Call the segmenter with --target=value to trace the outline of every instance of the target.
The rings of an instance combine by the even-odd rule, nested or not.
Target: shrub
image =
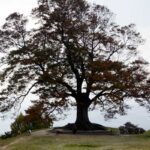
[[[130,122],[128,122],[123,125],[125,126],[121,126],[119,127],[120,133],[121,134],[142,134],[146,131],[144,129],[139,127],[135,125]]]
[[[1,139],[5,139],[13,137],[13,136],[12,132],[5,132],[5,134],[0,137]]]

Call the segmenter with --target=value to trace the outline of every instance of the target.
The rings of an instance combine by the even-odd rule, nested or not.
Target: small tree
[[[75,125],[78,129],[90,130],[93,129],[104,129],[102,126],[91,123],[88,117],[88,111],[89,107],[95,108],[97,106],[107,113],[107,117],[113,117],[116,113],[124,114],[127,107],[126,100],[133,99],[140,104],[145,106],[150,103],[150,81],[148,72],[143,68],[148,64],[143,60],[138,58],[137,51],[138,46],[143,43],[140,33],[135,30],[135,25],[132,24],[122,27],[113,22],[113,13],[106,7],[99,5],[90,5],[84,0],[38,0],[38,7],[34,9],[32,13],[37,22],[34,29],[29,31],[26,29],[27,19],[22,15],[18,13],[13,13],[8,17],[0,32],[0,43],[1,52],[4,52],[4,56],[1,60],[1,64],[5,64],[1,77],[1,83],[7,83],[7,85],[1,93],[0,106],[0,111],[3,112],[11,109],[14,105],[19,104],[23,101],[30,92],[38,96],[40,100],[48,102],[51,109],[60,107],[60,110],[71,105],[77,107],[77,115]]]
[[[47,128],[51,127],[53,124],[54,116],[53,116],[48,113],[47,112],[47,108],[44,108],[44,104],[41,100],[40,102],[34,102],[34,105],[30,107],[30,108],[25,111],[26,113],[26,115],[24,117],[25,122],[28,124],[30,129],[34,129]]]
[[[11,125],[11,130],[12,134],[17,135],[26,131],[27,131],[27,126],[24,120],[24,115],[21,113],[15,120]]]
[[[52,126],[54,118],[50,115],[47,112],[44,108],[43,103],[41,102],[34,102],[34,105],[30,107],[25,111],[26,113],[26,115],[24,115],[21,113],[15,120],[11,125],[11,128],[12,134],[16,135],[22,133],[23,133],[29,130],[29,129],[32,130],[44,128],[48,128]]]

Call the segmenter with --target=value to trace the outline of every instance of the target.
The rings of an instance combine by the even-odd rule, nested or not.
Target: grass
[[[117,128],[107,127],[107,131],[111,132],[113,134],[119,134],[120,130],[119,132],[119,128]]]
[[[150,137],[150,130],[146,131],[143,135],[143,136],[148,137]]]
[[[50,136],[45,136],[41,137],[35,136],[26,136],[11,139],[7,140],[3,140],[4,143],[7,144],[17,140],[19,142],[14,142],[14,144],[10,144],[7,148],[7,150],[150,150],[150,138],[146,136],[115,136],[89,135],[54,135]],[[20,141],[19,138],[20,138],[22,139]],[[1,139],[0,143],[2,143]]]
[[[16,138],[10,138],[3,140],[4,139],[0,139],[0,147],[1,147],[8,144],[12,142],[18,138],[19,137],[14,137]],[[0,149],[1,150],[1,148]]]
[[[100,147],[100,145],[92,144],[67,144],[64,146],[71,148],[75,147],[76,148],[93,148]]]

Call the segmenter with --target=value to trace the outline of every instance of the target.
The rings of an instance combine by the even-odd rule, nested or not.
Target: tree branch
[[[67,82],[61,81],[59,79],[58,83],[64,86],[71,92],[73,97],[77,96],[76,95],[76,92],[71,86],[66,83]]]
[[[22,102],[24,101],[26,97],[37,83],[36,81],[35,83],[31,85],[31,86],[25,94],[21,95],[20,96],[16,98],[16,102],[17,101],[22,98],[21,103],[19,103],[20,107],[19,105],[19,110],[20,110]]]

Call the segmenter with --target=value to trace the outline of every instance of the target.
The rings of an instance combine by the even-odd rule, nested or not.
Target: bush
[[[119,127],[120,133],[121,134],[142,134],[146,131],[142,128],[139,128],[139,127],[135,125],[130,122],[128,122],[123,125],[125,126],[121,126]]]
[[[5,139],[13,137],[13,136],[12,132],[5,132],[5,134],[0,137],[1,139]]]

